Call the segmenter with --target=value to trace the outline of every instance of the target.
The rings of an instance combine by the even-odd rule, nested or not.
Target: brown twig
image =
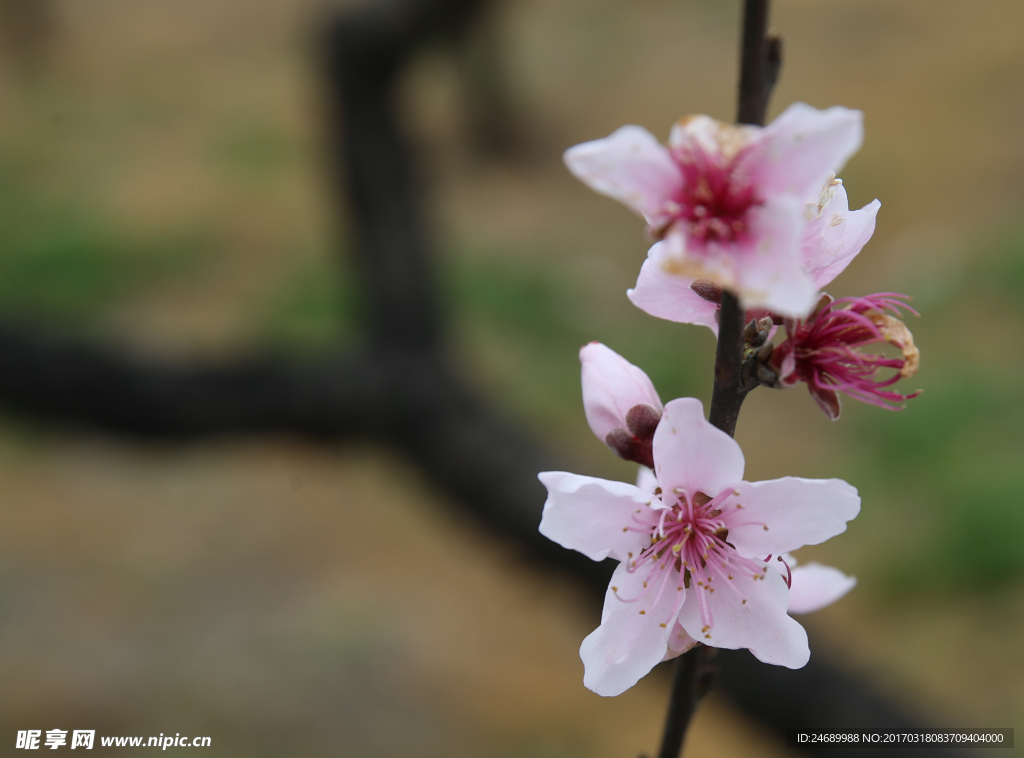
[[[737,122],[756,125],[764,125],[768,101],[781,65],[781,39],[767,33],[770,0],[745,0],[743,22]],[[733,437],[741,406],[749,390],[743,378],[743,336],[745,312],[733,294],[722,291],[719,330],[709,422]],[[678,758],[691,719],[700,700],[709,688],[714,674],[712,649],[699,644],[679,658],[677,663],[659,758]]]

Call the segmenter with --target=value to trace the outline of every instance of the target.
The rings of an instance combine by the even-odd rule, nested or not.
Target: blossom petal
[[[608,137],[576,145],[565,152],[564,161],[571,172],[595,191],[618,200],[645,217],[650,224],[659,226],[669,219],[665,204],[672,200],[682,183],[682,176],[668,149],[646,130],[638,126],[629,125],[620,128]]]
[[[653,495],[654,491],[658,486],[658,482],[654,474],[653,470],[644,465],[639,466],[636,485],[639,489],[646,493]]]
[[[688,597],[680,615],[680,622],[689,635],[709,646],[730,649],[748,648],[761,661],[790,668],[800,668],[806,664],[810,655],[806,633],[802,626],[786,614],[788,589],[784,579],[774,571],[767,572],[762,579],[756,579],[750,574],[736,571],[732,580],[733,587],[712,580],[713,590],[692,587],[688,592],[702,592],[710,612],[710,620],[703,617],[697,597]]]
[[[763,198],[777,192],[793,194],[802,200],[818,191],[831,173],[836,173],[859,148],[863,139],[862,112],[837,106],[821,111],[804,103],[794,103],[759,133],[759,138],[739,159]]]
[[[625,563],[621,563],[614,573],[605,600],[601,625],[584,639],[579,653],[585,667],[584,684],[599,695],[612,696],[620,694],[631,687],[666,656],[669,636],[675,624],[686,591],[677,589],[681,584],[678,571],[671,567],[653,577],[647,588],[643,586],[650,572],[642,569],[630,574]],[[623,602],[642,596],[636,602]]]
[[[600,561],[610,556],[619,560],[625,560],[630,552],[638,553],[649,543],[649,535],[627,530],[634,525],[632,518],[638,508],[649,507],[653,497],[633,485],[563,472],[543,472],[537,476],[548,490],[539,531],[546,537],[568,549],[577,550],[593,560]]]
[[[668,639],[668,647],[663,660],[669,660],[683,654],[691,649],[698,644],[698,640],[693,639],[683,628],[677,621]]]
[[[675,322],[697,324],[709,327],[717,334],[718,326],[715,316],[719,306],[700,297],[690,286],[694,279],[685,275],[669,273],[665,265],[670,256],[665,242],[658,242],[651,248],[641,270],[635,288],[627,290],[627,295],[632,303],[650,315]]]
[[[701,402],[693,398],[681,398],[669,402],[665,407],[663,418],[654,435],[653,452],[657,479],[666,491],[681,489],[692,495],[699,491],[713,497],[742,479],[744,467],[744,457],[738,444],[728,435],[705,420]]]
[[[804,222],[802,211],[803,206],[794,196],[780,195],[770,199],[761,206],[749,210],[750,240],[742,248],[735,264],[736,291],[744,308],[765,308],[781,315],[801,317],[807,315],[817,301],[816,290],[800,262],[800,240]]]
[[[788,602],[788,612],[792,614],[810,613],[824,608],[846,595],[857,583],[856,578],[847,575],[835,568],[813,562],[792,569],[792,582]]]
[[[724,513],[722,517],[729,530],[728,541],[735,546],[740,555],[751,558],[771,554],[781,554],[806,545],[818,544],[846,530],[846,523],[855,517],[860,509],[860,499],[855,488],[840,479],[821,480],[787,477],[779,479],[759,482],[741,482],[734,487],[738,495],[732,502],[741,505]]]
[[[672,127],[669,140],[670,147],[681,152],[700,151],[716,162],[728,162],[749,144],[758,140],[762,129],[756,126],[723,122],[704,115],[694,115],[679,120]]]
[[[844,270],[872,236],[880,204],[877,199],[860,210],[849,211],[847,195],[843,185],[835,179],[826,184],[819,200],[805,205],[805,216],[808,220],[803,232],[801,247],[801,262],[815,288],[820,290],[829,284]]]
[[[637,405],[649,405],[660,413],[662,404],[653,384],[646,373],[601,343],[593,342],[581,348],[580,353],[584,408],[588,423],[599,440],[604,443],[609,432],[613,430],[627,427],[626,415],[630,409]]]

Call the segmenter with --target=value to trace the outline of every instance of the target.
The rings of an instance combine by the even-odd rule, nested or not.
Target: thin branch
[[[679,659],[673,685],[661,748],[658,758],[678,758],[684,737],[697,706],[711,685],[715,670],[713,662],[718,650],[699,644]]]
[[[742,31],[740,77],[737,122],[758,125],[764,124],[768,101],[781,65],[781,40],[777,37],[768,38],[767,33],[770,0],[745,0]],[[709,422],[733,437],[741,407],[747,393],[743,376],[743,336],[745,312],[732,292],[722,291],[719,328]],[[678,758],[690,722],[699,702],[710,686],[714,673],[711,663],[713,656],[705,646],[699,645],[682,655],[677,663],[659,758]]]

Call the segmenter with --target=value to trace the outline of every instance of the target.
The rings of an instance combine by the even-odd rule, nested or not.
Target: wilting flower
[[[617,695],[632,686],[658,662],[679,652],[694,640],[720,648],[747,648],[762,661],[797,668],[806,664],[809,654],[805,630],[787,614],[789,583],[776,565],[780,556],[803,545],[817,544],[844,531],[846,523],[859,512],[860,502],[855,489],[843,481],[788,478],[752,483],[743,481],[744,458],[737,442],[705,420],[700,401],[688,397],[668,403],[653,438],[653,459],[657,485],[651,492],[634,485],[560,472],[539,474],[549,492],[539,530],[544,536],[599,561],[609,556],[619,561],[607,592],[600,626],[582,642],[581,654],[585,667],[584,684],[601,695]]]
[[[580,354],[584,408],[589,425],[596,436],[624,459],[637,462],[649,467],[653,467],[652,446],[654,433],[662,414],[662,404],[652,382],[644,372],[601,343],[593,342],[581,347]]]
[[[815,289],[822,289],[844,270],[872,236],[880,204],[878,199],[858,210],[850,211],[846,191],[839,179],[831,178],[817,196],[806,203],[800,249],[800,266]],[[651,315],[676,322],[706,325],[717,334],[721,287],[710,281],[672,273],[671,255],[666,242],[659,242],[652,247],[641,269],[635,288],[628,290],[627,295],[636,306]],[[749,309],[744,323],[770,314],[766,309]]]
[[[901,379],[913,376],[919,368],[920,354],[914,343],[912,334],[901,319],[901,308],[917,315],[904,301],[908,296],[891,293],[882,293],[859,298],[846,298],[834,301],[830,296],[823,294],[815,311],[806,319],[786,319],[787,338],[771,351],[770,362],[778,377],[778,385],[785,387],[804,381],[816,401],[830,419],[837,419],[840,414],[839,392],[861,401],[891,410],[902,409],[901,403],[921,393],[903,394],[887,389]],[[862,352],[860,348],[889,343],[901,351],[901,357],[888,357],[883,354]],[[895,370],[892,376],[878,377],[878,370],[887,368]]]
[[[801,261],[801,248],[806,226],[805,207],[809,199],[818,200],[822,187],[859,147],[862,139],[861,113],[837,106],[823,111],[795,103],[767,127],[725,124],[706,116],[686,117],[672,128],[668,147],[638,126],[624,126],[606,138],[578,145],[566,151],[565,162],[573,173],[595,190],[619,200],[646,218],[651,236],[664,240],[658,263],[667,273],[695,280],[707,280],[737,294],[744,308],[765,308],[784,315],[803,316],[814,306],[816,286]]]

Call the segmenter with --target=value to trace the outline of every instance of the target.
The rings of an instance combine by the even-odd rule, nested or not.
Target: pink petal
[[[641,370],[601,343],[593,342],[581,348],[580,353],[584,409],[590,428],[603,444],[609,432],[615,429],[626,428],[626,413],[636,405],[648,405],[660,412],[662,408],[661,401],[649,377]]]
[[[817,301],[816,290],[800,262],[800,239],[804,223],[803,206],[794,196],[781,195],[771,198],[762,205],[749,211],[750,239],[737,256],[734,288],[744,308],[765,308],[781,315],[800,317],[807,315]]]
[[[827,183],[820,199],[805,205],[805,216],[809,219],[804,229],[801,247],[801,257],[803,268],[808,274],[814,287],[820,290],[830,283],[844,270],[872,236],[880,204],[877,199],[858,211],[849,211],[846,191],[838,180]]]
[[[677,621],[668,639],[668,647],[663,660],[669,660],[683,654],[691,649],[699,642],[692,638]]]
[[[720,576],[712,581],[713,592],[692,586],[688,592],[703,592],[711,613],[710,626],[701,614],[698,598],[688,597],[680,615],[680,623],[691,636],[709,646],[730,649],[748,648],[762,662],[798,669],[807,663],[810,654],[805,629],[786,614],[788,590],[785,580],[774,571],[769,571],[763,579],[754,579],[752,575],[735,571],[732,582],[735,590],[725,583],[719,584]]]
[[[654,498],[633,485],[563,472],[543,472],[537,476],[548,490],[539,531],[546,537],[568,549],[577,550],[593,560],[600,561],[610,556],[619,560],[625,560],[630,552],[639,553],[649,542],[649,536],[628,529],[635,525],[632,519],[638,508],[648,507]]]
[[[759,139],[761,128],[748,125],[738,125],[722,122],[705,115],[696,115],[681,119],[674,124],[670,134],[669,144],[672,148],[684,152],[699,151],[713,159],[719,159],[721,163],[726,163],[749,144]]]
[[[806,545],[818,544],[846,530],[846,523],[855,517],[860,509],[860,499],[855,488],[840,479],[817,480],[792,477],[752,483],[744,481],[734,486],[739,495],[732,502],[743,506],[727,511],[722,517],[729,529],[729,540],[741,555],[752,558],[769,554],[781,554]]]
[[[812,196],[832,174],[836,173],[859,148],[863,140],[862,112],[836,106],[822,111],[802,103],[794,103],[759,133],[759,138],[740,159],[742,168],[746,170],[764,199],[775,193],[788,193],[802,199]]]
[[[672,400],[665,407],[663,418],[654,435],[653,452],[657,479],[666,491],[682,490],[692,495],[699,491],[713,497],[742,479],[744,459],[740,446],[728,435],[705,421],[701,402],[693,397]]]
[[[664,265],[669,255],[666,244],[660,241],[651,248],[641,270],[635,288],[628,290],[627,295],[632,303],[650,315],[676,322],[705,325],[717,334],[718,326],[715,316],[719,305],[706,301],[689,287],[694,278],[667,272]]]
[[[601,625],[583,640],[580,652],[585,668],[584,685],[601,696],[616,696],[631,687],[665,657],[670,633],[675,624],[683,593],[677,590],[680,585],[680,573],[671,567],[655,578],[646,589],[642,586],[650,572],[641,570],[629,574],[626,563],[621,563],[614,573],[605,599]],[[631,600],[647,593],[637,602],[623,602],[622,598]],[[662,581],[666,582],[664,591],[660,591]]]
[[[646,466],[641,465],[639,468],[636,484],[637,487],[644,492],[653,495],[654,491],[659,485],[653,471]]]
[[[571,172],[595,191],[618,200],[645,217],[650,224],[660,226],[669,219],[665,204],[672,200],[682,182],[682,175],[667,149],[656,138],[643,128],[631,125],[622,127],[606,138],[583,143],[568,149],[564,155],[564,161]]]
[[[848,593],[857,583],[857,579],[846,575],[838,569],[816,563],[811,563],[797,567],[792,570],[792,584],[789,595],[788,612],[792,614],[800,614],[813,612],[828,606]]]

